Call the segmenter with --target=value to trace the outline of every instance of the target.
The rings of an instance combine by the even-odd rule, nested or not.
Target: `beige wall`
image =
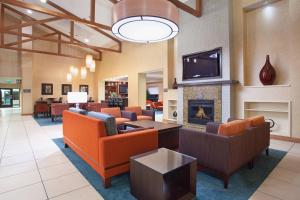
[[[266,41],[270,43],[266,48],[272,53],[271,57],[279,64],[285,63],[283,75],[288,72],[288,76],[282,75],[289,78],[282,83],[290,83],[290,85],[282,86],[275,86],[261,87],[256,79],[252,83],[258,86],[246,87],[244,77],[253,76],[254,71],[258,77],[257,70],[263,66],[257,64],[250,66],[253,68],[250,73],[245,69],[247,58],[244,56],[246,51],[247,46],[244,42],[245,37],[244,33],[245,27],[245,19],[243,13],[243,7],[259,1],[253,0],[234,0],[233,5],[233,27],[232,32],[234,40],[233,69],[233,78],[241,81],[241,85],[235,87],[236,117],[243,117],[243,102],[248,100],[267,101],[292,101],[292,120],[291,124],[292,128],[292,137],[300,138],[300,126],[299,122],[300,118],[300,61],[299,57],[300,53],[300,28],[299,24],[300,18],[300,0],[283,0],[272,5],[277,7],[278,12],[273,13],[274,17],[276,18],[281,16],[286,20],[284,25],[282,25],[282,19],[277,21],[273,20],[272,24],[269,28],[273,27],[277,30],[276,26],[286,29],[283,34],[280,34],[269,32],[264,29],[265,35],[256,28],[256,37],[265,37]],[[279,62],[285,56],[289,56],[289,61]],[[280,69],[278,72],[278,80],[282,80]],[[255,39],[264,42],[261,38],[257,38]],[[268,45],[265,43],[263,44],[256,44],[259,45]],[[265,54],[264,49],[260,52]],[[258,60],[252,62],[263,62]],[[253,17],[258,17],[259,13]],[[272,41],[268,40],[272,37]],[[282,48],[285,52],[281,52]]]
[[[89,72],[88,71],[87,79],[83,80],[80,79],[80,71],[77,77],[73,78],[71,83],[67,83],[66,76],[70,69],[70,65],[75,65],[79,70],[81,66],[85,66],[85,60],[56,56],[41,54],[34,54],[33,57],[33,102],[41,97],[46,98],[52,97],[56,98],[63,97],[65,101],[67,96],[62,96],[61,91],[61,84],[72,84],[72,91],[79,91],[79,84],[85,85],[89,85],[89,96],[95,98],[94,89],[94,74]],[[53,83],[53,95],[49,96],[41,95],[41,83]]]
[[[102,60],[97,67],[96,72],[97,88],[99,100],[104,100],[100,98],[103,97],[103,87],[97,86],[100,82],[100,86],[104,79],[121,76],[128,76],[128,82],[129,86],[128,89],[129,105],[139,105],[139,96],[144,94],[139,94],[139,74],[147,72],[154,71],[162,70],[167,67],[168,59],[167,52],[167,42],[158,43],[152,44],[136,44],[123,42],[123,49],[121,54],[117,53],[105,52],[103,53]],[[146,97],[146,90],[145,95]]]

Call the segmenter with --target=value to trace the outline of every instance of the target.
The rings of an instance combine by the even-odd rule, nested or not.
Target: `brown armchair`
[[[39,115],[37,114],[42,114],[47,117],[49,116],[49,107],[47,102],[45,101],[41,102],[36,102],[34,106],[34,114],[36,118]]]
[[[101,108],[106,108],[109,106],[105,103],[88,103],[86,107],[87,112],[88,111],[101,112]]]
[[[143,109],[139,106],[136,106],[132,107],[126,107],[125,110],[126,111],[132,112],[136,114],[137,118],[137,120],[150,120],[154,121],[155,119],[155,112],[151,110],[145,110]]]
[[[223,179],[225,188],[229,187],[228,186],[229,177],[236,171],[248,163],[251,168],[253,167],[253,159],[264,150],[268,153],[269,142],[270,138],[270,128],[269,123],[264,123],[258,126],[246,128],[233,136],[225,136],[218,133],[220,124],[208,123],[206,128],[206,132],[203,132],[182,128],[179,133],[179,152],[192,156],[196,158],[199,166],[206,168],[214,172]]]
[[[112,117],[115,117],[117,125],[122,125],[126,122],[133,121],[135,116],[136,116],[135,113],[126,111],[121,111],[119,107],[112,107],[108,108],[103,108],[102,107],[101,112],[104,113],[114,116]]]
[[[68,110],[69,109],[69,105],[68,104],[56,103],[52,103],[51,106],[51,118],[53,123],[58,117],[62,116],[64,110]]]

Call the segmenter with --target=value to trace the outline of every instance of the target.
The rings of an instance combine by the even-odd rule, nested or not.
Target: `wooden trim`
[[[74,21],[71,21],[70,24],[70,41],[73,42],[74,40]]]
[[[34,4],[28,3],[22,1],[10,0],[0,0],[1,3],[4,3],[19,7],[32,10],[38,12],[56,17],[63,18],[61,19],[66,19],[78,22],[89,26],[103,29],[107,30],[111,30],[111,27],[103,24],[98,23],[83,19],[77,18],[73,16],[67,15],[66,14],[51,10]]]
[[[58,48],[58,54],[61,54],[61,34],[58,34],[58,46],[57,44]]]
[[[23,113],[20,115],[25,116],[30,116],[34,114],[32,113]]]
[[[53,18],[49,18],[41,20],[35,20],[28,22],[27,22],[20,24],[8,26],[3,28],[5,30],[11,30],[19,28],[27,27],[28,26],[32,26],[37,24],[41,24],[50,22],[60,20],[60,18],[56,17],[51,17]]]
[[[178,87],[186,87],[199,86],[216,85],[226,85],[237,84],[240,82],[236,80],[223,80],[221,81],[211,81],[199,82],[183,83],[178,84]]]
[[[300,143],[300,138],[296,138],[284,136],[272,135],[271,133],[271,139],[285,141],[297,143]]]
[[[5,13],[4,7],[1,3],[0,5],[1,9],[0,14],[0,29],[3,29],[4,25],[4,21]],[[1,45],[5,44],[4,43],[4,33],[1,33],[0,44]]]
[[[96,8],[95,4],[95,0],[90,0],[90,20],[93,22],[95,22],[95,6]]]

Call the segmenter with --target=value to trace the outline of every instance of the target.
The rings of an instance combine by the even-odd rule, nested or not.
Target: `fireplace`
[[[214,112],[215,114],[214,105],[214,100],[188,100],[188,123],[201,125],[205,125],[209,122],[213,122],[214,120]]]

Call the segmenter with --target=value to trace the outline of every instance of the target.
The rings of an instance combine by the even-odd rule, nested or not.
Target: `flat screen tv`
[[[124,85],[126,84],[122,85],[119,85],[119,94],[128,94],[128,85]]]
[[[213,50],[205,52],[197,53],[186,55],[183,56],[183,80],[201,79],[210,78],[217,78],[221,77],[222,65],[222,51],[221,47]]]

